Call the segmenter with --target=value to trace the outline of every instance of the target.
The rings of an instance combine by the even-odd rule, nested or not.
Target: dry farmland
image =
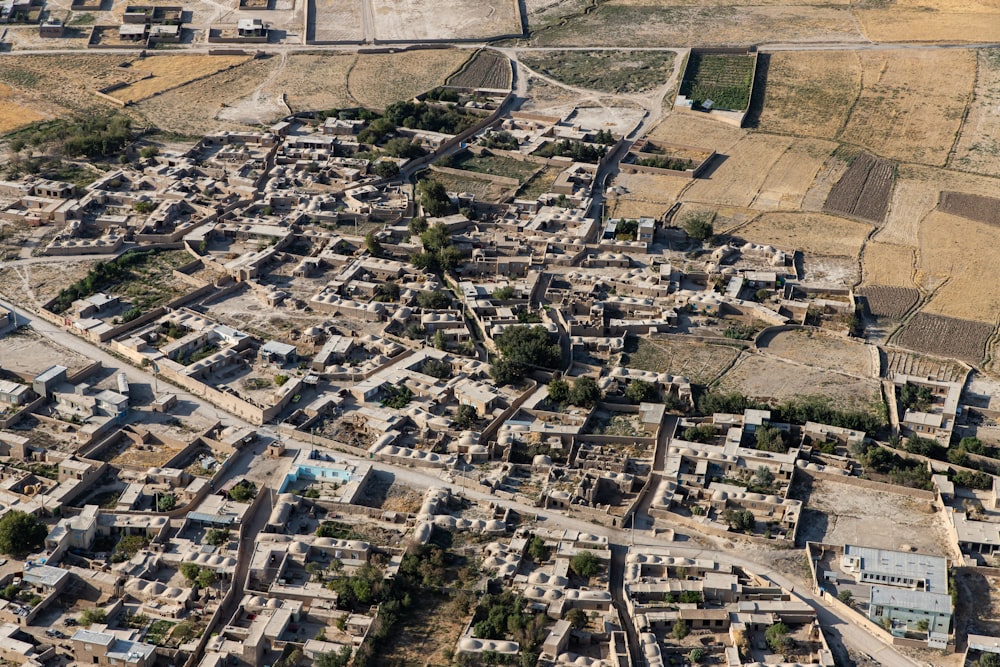
[[[0,81],[7,84],[16,91],[19,101],[25,106],[39,112],[55,115],[88,108],[99,102],[92,91],[98,88],[130,79],[125,72],[117,67],[125,58],[120,55],[70,55],[51,56],[39,55],[4,55],[3,65],[0,69]]]
[[[855,377],[824,369],[811,368],[772,357],[758,354],[744,357],[721,379],[720,386],[725,391],[737,391],[753,398],[778,401],[806,396],[821,395],[838,409],[867,409],[878,396],[879,386],[877,379]]]
[[[18,102],[18,98],[10,87],[4,84],[0,84],[0,134],[5,133],[36,121],[43,119],[42,115]]]
[[[422,50],[389,54],[372,54],[361,57],[348,76],[348,88],[351,96],[364,106],[382,108],[396,101],[405,100],[442,84],[448,76],[462,65],[469,55],[464,51],[459,49],[444,49],[440,50]]]
[[[756,209],[800,210],[805,196],[816,176],[836,146],[831,142],[809,139],[801,139],[794,142],[771,168],[752,206]]]
[[[621,94],[639,93],[655,89],[664,85],[672,75],[676,54],[672,51],[521,51],[517,59],[533,70],[570,86]]]
[[[996,49],[984,49],[979,51],[975,96],[963,125],[960,138],[949,166],[960,169],[996,176],[1000,176],[1000,52]]]
[[[789,250],[800,250],[809,255],[842,256],[856,258],[872,226],[864,223],[819,213],[802,212],[798,213],[775,212],[762,214],[746,225],[732,232],[751,242],[770,245]]]
[[[652,202],[658,204],[666,204],[666,208],[670,207],[680,195],[684,188],[692,184],[691,180],[682,176],[639,173],[628,173],[621,170],[610,184],[613,188],[624,191],[615,199],[624,200],[633,200],[639,202]]]
[[[358,56],[329,54],[319,55],[293,54],[288,56],[286,62],[266,88],[267,91],[277,94],[284,92],[287,104],[293,111],[312,110],[323,110],[351,105],[352,101],[347,92],[347,75]]]
[[[949,191],[942,191],[937,210],[953,215],[995,226],[1000,226],[1000,199],[979,195]]]
[[[728,151],[728,156],[712,173],[710,177],[697,179],[690,189],[685,193],[684,198],[689,201],[708,202],[733,206],[747,207],[751,205],[772,168],[792,144],[794,139],[770,135],[752,134],[743,138],[732,150]]]
[[[895,164],[889,161],[875,158],[867,153],[862,153],[855,157],[849,168],[831,190],[823,208],[830,213],[842,213],[877,223],[882,222],[887,212],[895,174]]]
[[[879,155],[900,160],[940,166],[944,165],[960,128],[966,106],[971,98],[975,78],[976,60],[975,52],[962,50],[928,50],[899,52],[859,52],[863,68],[863,87],[840,138],[844,141],[863,146]]]
[[[990,0],[900,0],[887,5],[877,5],[873,3],[872,8],[858,8],[853,11],[865,33],[871,40],[881,42],[904,42],[908,41],[931,42],[939,41],[952,42],[996,42],[1000,36],[1000,8]]]
[[[763,335],[758,342],[759,347],[767,353],[783,359],[808,366],[832,370],[865,378],[878,377],[876,348],[864,344],[820,331],[804,330],[792,330]]]
[[[876,241],[870,241],[865,245],[862,255],[862,276],[864,285],[873,285],[894,286],[911,288],[916,287],[913,278],[915,270],[915,248],[910,246],[890,244]]]
[[[539,46],[572,46],[584,43],[596,46],[657,46],[674,47],[680,44],[695,46],[744,46],[748,44],[804,41],[851,42],[864,39],[849,11],[830,5],[767,6],[756,2],[754,6],[742,6],[731,3],[721,4],[693,3],[681,5],[654,0],[611,0],[599,4],[593,11],[582,13],[584,2],[567,6],[560,2],[553,11],[532,17],[532,39]],[[566,15],[574,10],[578,12],[568,21]]]
[[[761,130],[776,133],[834,139],[846,122],[853,102],[860,90],[861,82],[861,65],[857,54],[853,52],[804,51],[800,52],[780,52],[768,55],[768,69],[763,106],[758,125]]]
[[[203,77],[237,66],[249,60],[249,56],[205,56],[204,55],[169,55],[144,58],[132,62],[129,71],[135,75],[136,79],[133,83],[111,92],[111,96],[126,103],[136,102]]]
[[[965,366],[955,361],[930,357],[899,349],[885,348],[884,377],[890,377],[895,374],[915,375],[915,376],[931,378],[939,381],[964,383],[967,373]]]
[[[698,384],[707,384],[713,380],[734,361],[739,353],[739,348],[722,345],[713,345],[687,340],[682,337],[658,337],[654,339],[646,338],[635,338],[635,349],[629,347],[622,360],[624,366],[686,377],[692,382]]]
[[[502,89],[510,89],[513,75],[510,60],[498,52],[488,49],[484,49],[479,51],[458,70],[449,77],[446,83],[452,86],[475,88]]]
[[[868,312],[876,318],[900,319],[916,304],[920,297],[919,291],[914,288],[875,285],[858,287],[854,290],[856,295],[865,298]]]
[[[514,3],[501,0],[490,0],[483,2],[476,0],[451,0],[445,4],[437,0],[372,0],[371,9],[375,19],[374,35],[376,39],[386,41],[410,41],[455,39],[466,40],[520,34],[521,26],[516,13]]]
[[[973,364],[979,364],[984,356],[986,344],[994,330],[994,325],[919,312],[915,315],[894,338],[892,342],[903,347],[930,354],[955,358]]]
[[[308,41],[320,43],[329,42],[361,42],[364,38],[361,14],[363,3],[358,2],[353,3],[336,0],[312,0],[307,6],[311,9],[310,14]]]
[[[996,250],[1000,245],[1000,227],[985,224],[936,211],[926,217],[920,227],[919,271],[929,283],[942,282],[924,310],[929,313],[994,324],[1000,316],[1000,281],[990,279],[996,271]]]

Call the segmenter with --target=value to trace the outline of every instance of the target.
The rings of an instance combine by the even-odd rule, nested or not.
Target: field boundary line
[[[977,49],[975,52],[975,69],[971,93],[968,98],[964,109],[962,119],[949,151],[942,166],[945,168],[950,168],[957,153],[958,146],[963,135],[971,109],[976,100],[976,90],[979,84],[980,70],[980,55]]]
[[[164,89],[142,98],[134,100],[120,100],[112,95],[107,96],[117,100],[124,106],[140,103],[154,98],[169,92],[175,91],[188,85],[193,84],[217,75],[243,66],[257,59],[250,55],[247,60],[215,71],[176,85]],[[125,90],[133,84],[130,84],[120,90]],[[140,79],[137,83],[145,79]]]
[[[844,116],[844,121],[834,134],[832,140],[842,143],[841,138],[848,125],[863,92],[865,83],[865,75],[864,64],[858,51],[854,51],[854,55],[857,60],[859,68],[859,78],[857,92],[853,101]]]
[[[455,70],[445,78],[443,85],[448,86],[455,77],[459,76],[466,71],[476,57],[485,49],[481,47],[473,51],[471,55]]]
[[[354,69],[360,60],[361,54],[356,52],[354,59],[348,67],[345,73],[345,90],[349,99],[360,106],[364,106],[354,95],[351,91],[350,82],[351,75]]]
[[[924,352],[911,349],[898,343],[896,340],[899,334],[920,311],[925,306],[926,306],[939,290],[950,282],[951,278],[948,277],[938,285],[930,292],[926,293],[917,286],[918,291],[921,293],[921,298],[917,302],[899,321],[895,329],[886,337],[885,342],[899,348],[920,354],[925,354]],[[917,262],[916,256],[918,251],[914,252],[914,264]]]

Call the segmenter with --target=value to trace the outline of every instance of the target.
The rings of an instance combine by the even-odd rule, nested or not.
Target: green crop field
[[[711,100],[715,109],[742,111],[748,107],[755,66],[755,57],[749,55],[727,54],[705,54],[691,53],[680,90],[680,94],[693,101],[695,106],[699,106],[707,100]]]

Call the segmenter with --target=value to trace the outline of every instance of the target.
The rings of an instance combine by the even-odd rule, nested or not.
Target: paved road
[[[632,541],[638,546],[668,547],[679,555],[708,558],[729,562],[766,576],[816,608],[824,625],[835,628],[841,635],[845,644],[853,649],[873,655],[888,667],[913,667],[917,664],[898,653],[828,607],[813,593],[767,565],[750,560],[737,554],[670,542],[646,530],[626,530],[591,523],[590,519],[531,506],[512,500],[502,500],[484,489],[462,487],[461,494],[471,499],[486,503],[499,502],[526,516],[537,516],[545,526],[604,535],[614,544],[623,545]],[[22,309],[0,300],[0,305],[11,309],[17,315],[19,323],[29,322],[38,333],[50,340],[112,368],[124,367],[124,363],[98,347],[26,312]],[[411,468],[373,461],[335,451],[334,457],[343,461],[369,464],[376,470],[388,473],[401,483],[420,489],[436,486],[446,486],[458,491],[448,473]],[[198,406],[197,413],[210,419],[218,418],[219,410],[199,397],[172,386],[170,391]],[[266,427],[257,427],[227,413],[226,419],[229,423],[254,428],[264,437],[277,439],[277,434]],[[152,383],[155,378],[143,368],[129,368],[129,379]],[[282,437],[288,449],[315,448],[312,444],[292,438]],[[263,510],[248,520],[253,521],[253,530],[259,530],[258,524],[269,515]],[[267,457],[252,457],[250,467],[265,465]],[[253,540],[246,540],[252,546]]]

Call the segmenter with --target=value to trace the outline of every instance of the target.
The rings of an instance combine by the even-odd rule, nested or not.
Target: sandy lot
[[[949,555],[947,534],[940,513],[934,512],[929,502],[907,497],[905,488],[898,494],[865,489],[845,484],[824,480],[815,480],[805,503],[807,508],[800,521],[799,542],[814,541],[838,545],[857,544],[878,548],[897,549],[905,543],[920,552],[945,556]]]
[[[441,84],[470,57],[470,52],[460,49],[427,50],[390,54],[377,54],[360,57],[348,76],[348,89],[351,96],[363,105],[381,108],[393,102],[407,99]]]
[[[793,142],[791,138],[757,134],[751,134],[743,138],[731,149],[727,151],[727,157],[711,174],[708,178],[699,178],[691,188],[685,192],[684,199],[688,201],[707,202],[733,206],[749,207],[755,200],[770,171]]]
[[[703,384],[710,382],[735,359],[739,352],[738,348],[721,345],[712,345],[686,340],[682,337],[665,338],[659,337],[655,339],[639,338],[634,352],[626,353],[628,357],[625,366],[687,377],[692,383]]]
[[[974,84],[976,61],[975,52],[957,50],[860,52],[863,70],[863,86],[861,94],[854,106],[840,139],[867,147],[879,156],[939,166],[944,165],[959,129],[966,106],[970,100]]]
[[[652,139],[672,143],[714,150],[721,154],[726,154],[740,139],[746,135],[746,131],[736,127],[698,115],[686,113],[672,113],[647,134]]]
[[[361,17],[362,3],[357,0],[352,1],[336,0],[314,0],[311,4],[314,8],[311,17],[310,26],[311,30],[307,37],[310,42],[360,42],[364,37]]]
[[[763,214],[734,232],[740,237],[756,243],[766,244],[785,249],[801,250],[808,255],[829,255],[856,258],[872,226],[868,224],[820,213],[803,212],[797,213],[774,212]]]
[[[5,133],[36,121],[40,120],[44,117],[32,109],[18,102],[18,96],[12,88],[4,84],[0,84],[0,134]]]
[[[829,139],[835,138],[847,120],[851,107],[861,88],[861,62],[856,52],[779,52],[770,55],[763,109],[759,121],[759,128],[764,131],[801,136],[811,136]]]
[[[949,165],[953,168],[1000,176],[1000,54],[995,50],[980,50],[978,56],[978,64],[975,97],[969,109],[954,156]]]
[[[914,269],[915,249],[909,246],[890,244],[874,241],[870,241],[865,245],[862,255],[862,282],[867,285],[881,285],[905,287],[916,287],[913,279]]]
[[[879,388],[878,381],[873,379],[861,379],[825,370],[813,368],[763,355],[753,355],[741,358],[732,369],[723,376],[720,384],[722,389],[728,391],[738,391],[751,397],[779,401],[803,396],[820,395],[839,408],[852,409],[867,409],[878,394]]]
[[[801,330],[778,332],[760,341],[760,347],[768,354],[811,367],[830,369],[865,378],[876,377],[878,373],[872,352],[875,349],[862,343],[819,331]]]
[[[837,145],[831,142],[807,139],[796,140],[773,165],[752,204],[752,208],[766,210],[797,210],[801,208],[805,196],[815,177]]]
[[[506,35],[516,35],[521,33],[521,26],[516,14],[514,4],[505,0],[488,0],[484,2],[473,0],[452,0],[446,3],[439,0],[371,0],[375,23],[375,37],[380,40],[391,41],[439,40],[453,39],[470,40]]]
[[[71,372],[85,368],[91,361],[85,357],[51,342],[29,329],[21,329],[18,333],[0,338],[0,365],[5,370],[29,378],[56,364],[69,368]]]

